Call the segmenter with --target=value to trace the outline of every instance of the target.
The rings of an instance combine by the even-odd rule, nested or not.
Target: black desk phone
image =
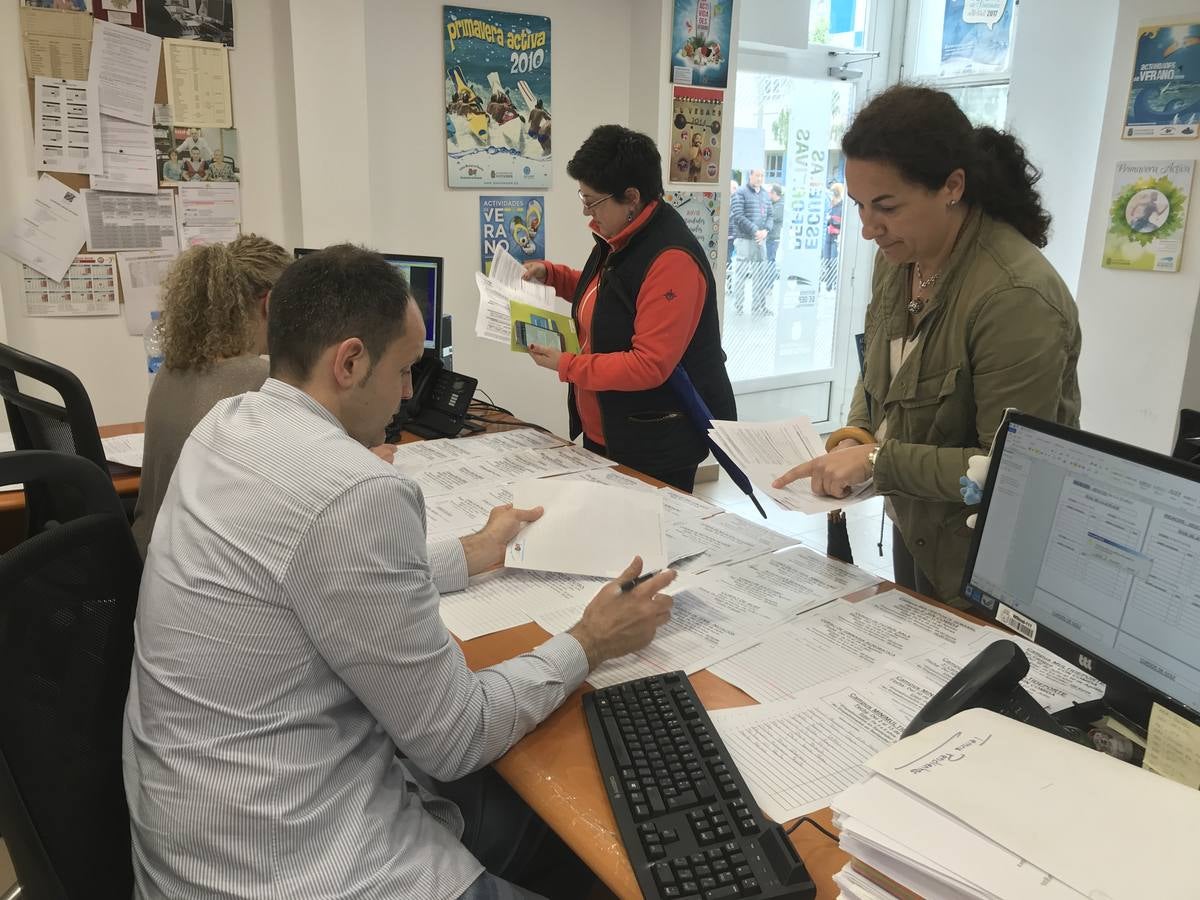
[[[1065,738],[1076,741],[1079,737],[1052,717],[1028,692],[1020,683],[1029,671],[1029,660],[1017,644],[1008,640],[998,640],[986,647],[934,695],[903,732],[903,738],[918,732],[930,725],[942,721],[968,708],[985,708]]]
[[[427,356],[414,365],[412,372],[414,386],[412,397],[401,405],[386,431],[386,439],[394,443],[402,430],[427,438],[456,437],[466,426],[466,415],[478,383],[477,379],[446,369],[440,360]]]

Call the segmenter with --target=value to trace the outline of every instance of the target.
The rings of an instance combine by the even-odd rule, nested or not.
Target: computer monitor
[[[990,617],[1074,663],[1106,683],[1105,704],[1110,711],[1145,729],[1153,701],[1195,720],[1200,718],[1200,467],[1099,436],[1011,412],[997,435],[961,593]]]
[[[443,304],[442,286],[444,258],[406,254],[382,253],[383,258],[403,274],[422,312],[425,326],[425,355],[440,358],[442,350],[442,331],[441,327]],[[316,251],[312,248],[296,248],[293,253],[297,259],[306,254]]]

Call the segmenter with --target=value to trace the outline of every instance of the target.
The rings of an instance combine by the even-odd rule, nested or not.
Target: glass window
[[[866,22],[867,4],[866,0],[812,0],[810,7],[809,32],[809,40],[811,44],[834,46],[849,49],[862,49],[864,45]]]
[[[909,17],[911,49],[909,78],[928,79],[1007,75],[1011,56],[1011,37],[1013,33],[1014,0],[1000,0],[987,4],[962,0],[915,0]]]

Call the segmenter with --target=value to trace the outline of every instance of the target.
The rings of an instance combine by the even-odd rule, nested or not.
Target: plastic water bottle
[[[145,330],[143,338],[147,362],[149,380],[152,385],[155,375],[163,363],[163,342],[160,311],[156,310],[150,312],[151,326]]]

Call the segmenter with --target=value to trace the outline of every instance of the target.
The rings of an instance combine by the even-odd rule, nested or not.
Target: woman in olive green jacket
[[[831,437],[831,453],[789,471],[775,483],[780,486],[811,475],[814,493],[845,497],[851,486],[871,479],[885,497],[895,526],[893,556],[896,583],[950,603],[957,599],[971,537],[958,485],[971,455],[986,454],[1007,407],[1077,427],[1080,404],[1076,367],[1081,340],[1076,307],[1065,284],[1037,248],[1045,245],[1050,221],[1033,186],[1039,176],[1014,137],[987,127],[974,128],[947,93],[901,84],[881,94],[863,109],[843,139],[847,192],[859,209],[864,238],[878,244],[871,301],[866,317],[864,367],[847,424]]]

